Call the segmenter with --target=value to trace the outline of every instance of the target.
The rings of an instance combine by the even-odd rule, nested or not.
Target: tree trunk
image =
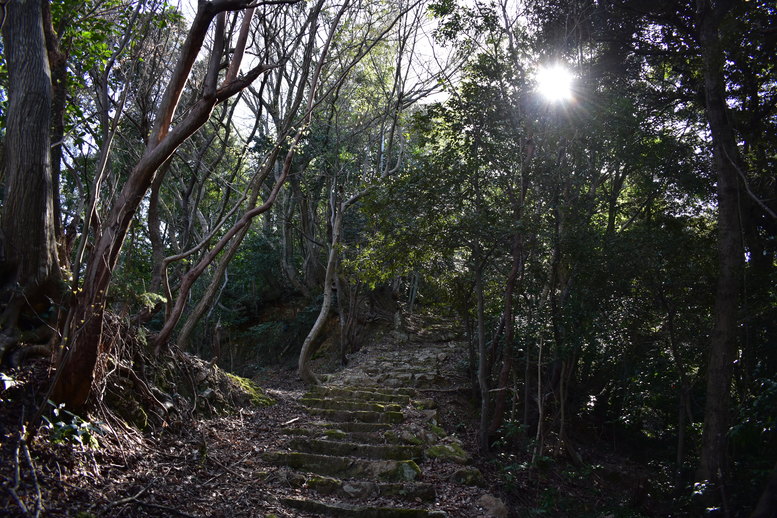
[[[505,332],[505,340],[503,352],[503,364],[499,375],[492,419],[489,430],[490,434],[495,433],[503,423],[505,410],[507,405],[508,385],[513,363],[513,355],[512,350],[514,334],[514,323],[513,296],[517,278],[522,268],[522,251],[520,235],[516,234],[513,238],[512,247],[512,267],[507,279],[505,291],[504,306]]]
[[[489,404],[490,400],[489,391],[489,364],[487,356],[487,351],[485,333],[484,299],[483,276],[483,267],[478,267],[476,274],[477,314],[477,326],[478,364],[477,377],[481,400],[480,411],[480,423],[478,441],[479,447],[481,454],[486,454],[489,450],[489,424],[490,420],[489,411]]]
[[[63,154],[63,142],[65,134],[65,124],[64,117],[66,109],[68,76],[67,69],[67,54],[60,49],[58,38],[52,24],[49,2],[42,2],[43,25],[51,76],[52,92],[51,119],[51,128],[50,137],[52,145],[50,153],[51,161],[52,195],[55,233],[56,241],[64,243],[63,229],[61,227],[60,186],[61,163]],[[68,261],[69,254],[67,248],[63,246],[59,259],[63,267],[69,268]]]
[[[229,264],[237,252],[243,240],[249,231],[251,222],[249,221],[236,236],[222,258],[206,290],[184,324],[178,337],[178,345],[183,350],[187,350],[192,333],[205,312],[209,308],[215,303],[217,294],[220,291],[221,285]]]
[[[181,56],[172,75],[158,112],[154,128],[143,156],[130,173],[107,218],[102,232],[95,244],[85,272],[84,286],[75,313],[70,319],[71,327],[65,330],[69,345],[57,373],[52,393],[53,399],[74,410],[83,406],[90,392],[101,342],[102,318],[110,281],[131,222],[139,206],[160,168],[183,142],[196,132],[209,118],[214,107],[247,87],[261,74],[273,67],[264,65],[257,66],[239,78],[218,86],[218,72],[221,65],[224,35],[223,11],[243,8],[249,1],[201,2],[181,51]],[[176,126],[172,125],[177,105],[211,23],[218,16],[218,23],[202,96]]]
[[[774,518],[777,514],[777,464],[775,464],[768,481],[767,486],[761,496],[750,518]]]
[[[3,210],[2,227],[3,251],[3,287],[12,291],[11,301],[2,318],[5,327],[15,327],[21,303],[34,305],[45,300],[46,296],[56,296],[60,275],[56,244],[50,153],[50,129],[52,98],[52,87],[42,17],[42,2],[13,0],[6,5],[7,15],[3,29],[4,49],[9,75],[9,102],[5,140],[5,155],[6,193]]]
[[[324,282],[324,289],[322,306],[316,321],[304,341],[302,347],[298,363],[298,376],[305,382],[311,384],[318,384],[319,380],[310,368],[309,361],[314,351],[312,346],[314,341],[318,336],[325,323],[330,311],[333,291],[332,286],[334,281],[337,253],[342,225],[343,213],[345,209],[344,204],[340,203],[334,219],[331,243]]]
[[[711,338],[707,377],[705,412],[700,463],[696,479],[704,488],[703,497],[705,507],[720,506],[727,514],[727,477],[729,469],[727,454],[727,436],[730,420],[730,388],[736,347],[738,299],[742,253],[738,207],[738,150],[733,130],[727,116],[723,70],[724,59],[718,32],[721,21],[730,7],[730,2],[714,4],[708,0],[697,0],[699,37],[702,49],[704,86],[707,116],[711,132],[713,152],[713,164],[717,177],[718,215],[718,250],[719,268],[714,311],[714,327]]]

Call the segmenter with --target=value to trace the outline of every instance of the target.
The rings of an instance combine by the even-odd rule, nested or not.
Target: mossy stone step
[[[341,399],[323,398],[304,397],[299,401],[305,406],[311,408],[325,409],[346,410],[385,412],[389,411],[394,412],[401,412],[402,408],[399,404],[365,401]]]
[[[348,480],[344,481],[333,477],[312,476],[305,482],[305,487],[320,494],[335,496],[343,498],[364,499],[381,497],[390,498],[417,499],[423,501],[434,501],[436,497],[435,485],[428,483],[417,482],[393,483],[368,481]]]
[[[405,362],[397,362],[393,363],[389,362],[384,362],[375,365],[365,366],[362,370],[369,375],[376,375],[390,371],[397,373],[401,373],[413,375],[429,372],[430,368],[432,371],[436,366],[417,366],[410,365]]]
[[[315,397],[327,397],[332,398],[341,397],[353,400],[394,403],[402,405],[407,405],[414,394],[400,394],[377,391],[369,391],[355,388],[318,385],[312,388],[308,395]]]
[[[318,454],[340,456],[351,456],[369,459],[392,460],[420,460],[423,456],[423,448],[417,446],[393,445],[365,444],[296,437],[288,441],[287,446],[291,449],[298,451]]]
[[[327,429],[334,429],[349,433],[372,433],[384,431],[392,428],[392,424],[384,422],[379,423],[359,422],[355,422],[351,421],[347,422],[339,422],[329,421],[331,422],[319,423],[313,423]]]
[[[303,511],[345,518],[444,518],[447,516],[444,512],[421,509],[381,507],[361,506],[338,503],[330,503],[306,499],[288,498],[282,498],[281,502],[289,506]]]
[[[371,423],[396,424],[404,422],[405,417],[402,412],[390,411],[379,412],[375,411],[347,410],[308,408],[308,413],[317,416],[322,417],[329,421],[337,421]]]
[[[366,376],[359,381],[360,385],[368,390],[389,390],[389,388],[402,388],[412,392],[418,389],[426,389],[447,383],[448,381],[446,377],[435,373],[430,373],[428,370],[417,374],[397,372],[389,372],[382,375],[372,376]]]
[[[383,430],[347,432],[334,428],[328,428],[324,429],[318,428],[309,428],[298,427],[294,428],[285,428],[281,430],[282,434],[290,436],[298,436],[323,439],[333,441],[355,442],[365,444],[378,444],[393,443],[400,444],[402,441],[393,437],[388,438],[384,437]]]
[[[285,466],[321,475],[336,476],[340,478],[353,478],[400,482],[409,482],[414,480],[420,475],[421,471],[417,464],[411,460],[369,460],[347,457],[295,452],[284,452],[277,451],[263,453],[263,460],[275,465]]]
[[[406,387],[391,387],[382,385],[375,381],[375,377],[369,377],[370,383],[366,386],[361,384],[355,385],[346,383],[342,385],[326,385],[322,387],[334,388],[351,391],[362,391],[392,395],[407,396],[414,397],[418,392],[413,388],[405,386]]]

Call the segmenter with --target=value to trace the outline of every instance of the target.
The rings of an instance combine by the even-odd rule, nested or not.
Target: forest
[[[355,0],[0,0],[0,475],[0,514],[12,516],[352,516],[361,517],[652,516],[777,517],[777,3],[767,0]],[[334,502],[336,492],[301,505],[287,491],[311,491],[325,472],[299,466],[301,479],[276,466],[280,454],[263,452],[294,424],[318,425],[300,413],[345,387],[352,391],[334,413],[366,391],[371,411],[381,407],[381,448],[404,436],[403,454],[436,495],[415,497],[413,510],[400,509],[386,482],[370,483],[381,494],[368,504]],[[439,444],[412,454],[417,438],[405,436],[432,406],[438,412],[426,425],[455,456],[438,458]],[[234,494],[221,504],[182,497],[249,487],[260,487],[264,504]],[[335,426],[324,443],[347,437],[352,451],[365,451],[366,427]],[[457,465],[463,459],[485,479],[459,490]],[[311,448],[313,432],[297,428],[288,448]],[[389,363],[415,368],[411,374],[380,378]],[[193,480],[169,479],[180,468],[192,471]],[[405,427],[387,418],[405,407]],[[346,475],[325,482],[347,491]]]

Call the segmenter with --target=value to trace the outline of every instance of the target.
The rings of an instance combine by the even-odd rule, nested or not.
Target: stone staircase
[[[466,345],[448,336],[433,335],[434,340],[419,334],[412,341],[409,336],[396,333],[381,345],[356,354],[348,368],[328,377],[323,385],[314,387],[299,400],[302,407],[300,414],[280,432],[285,436],[280,448],[263,453],[264,462],[276,467],[275,477],[294,489],[279,499],[284,508],[296,510],[292,516],[322,516],[372,518],[476,517],[485,515],[474,501],[483,494],[481,473],[470,464],[470,456],[464,449],[460,440],[440,427],[437,404],[429,395],[466,386],[466,378],[461,368],[466,354]]]

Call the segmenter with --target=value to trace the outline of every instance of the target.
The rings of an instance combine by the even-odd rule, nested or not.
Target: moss
[[[465,467],[455,472],[451,477],[451,480],[457,483],[472,486],[481,486],[485,485],[484,479],[482,473],[477,468],[471,467]]]
[[[406,461],[399,461],[393,473],[387,474],[382,478],[390,480],[413,481],[421,474],[421,470],[417,464],[411,460]]]
[[[458,443],[451,443],[449,444],[439,444],[428,448],[425,452],[427,457],[450,461],[452,461],[463,465],[469,461],[469,455]]]
[[[392,430],[388,430],[384,432],[383,437],[386,442],[391,443],[398,443],[402,442],[402,440],[398,434]]]
[[[306,482],[307,487],[311,488],[322,494],[330,494],[335,492],[342,486],[342,482],[338,479],[330,477],[311,476]]]
[[[347,433],[343,431],[338,429],[329,429],[324,431],[324,435],[328,438],[333,439],[343,439],[347,437]]]
[[[411,403],[413,407],[420,410],[435,409],[437,406],[436,402],[432,399],[425,398],[427,399],[422,399],[412,400]]]
[[[447,435],[444,429],[439,426],[435,424],[431,424],[430,426],[430,430],[436,435],[441,438],[445,437]]]
[[[417,436],[413,435],[404,435],[403,434],[402,439],[408,443],[415,445],[423,445],[424,443],[423,439]]]
[[[276,402],[264,393],[262,389],[255,383],[251,380],[228,373],[227,376],[233,384],[243,392],[248,397],[252,404],[258,407],[270,406]]]

